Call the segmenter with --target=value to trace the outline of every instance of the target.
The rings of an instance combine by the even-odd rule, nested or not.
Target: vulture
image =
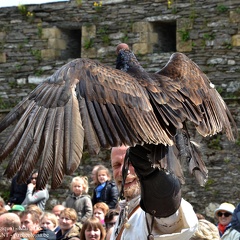
[[[39,172],[37,182],[37,188],[43,188],[50,179],[53,190],[60,185],[65,175],[71,175],[79,166],[85,144],[90,154],[98,154],[100,150],[123,145],[146,147],[150,149],[153,166],[157,166],[167,171],[173,171],[183,183],[184,179],[182,168],[182,158],[187,161],[190,172],[194,174],[201,186],[207,178],[207,170],[196,146],[190,139],[186,123],[191,122],[200,135],[205,137],[224,132],[230,141],[235,141],[236,125],[230,112],[224,101],[208,78],[193,61],[183,54],[177,52],[172,54],[167,64],[156,73],[149,73],[141,66],[136,57],[127,44],[122,43],[117,46],[117,52],[116,69],[92,60],[83,58],[75,59],[64,65],[39,85],[24,99],[12,109],[0,123],[0,133],[14,123],[14,128],[0,149],[0,162],[9,157],[10,159],[4,174],[11,179],[19,171],[19,182],[26,181],[34,168],[38,167]]]

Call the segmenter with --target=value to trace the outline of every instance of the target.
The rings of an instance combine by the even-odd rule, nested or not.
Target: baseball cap
[[[21,205],[13,205],[11,209],[10,208],[9,212],[18,211],[23,211],[26,209]]]

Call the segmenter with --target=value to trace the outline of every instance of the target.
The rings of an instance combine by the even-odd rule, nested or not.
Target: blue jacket
[[[109,207],[111,209],[115,209],[118,202],[118,199],[119,193],[116,185],[115,182],[111,181],[107,181],[105,186],[101,191],[100,198],[97,198],[96,195],[96,190],[97,186],[94,190],[92,201],[92,203],[93,205],[97,203],[98,202],[102,202],[106,203]]]

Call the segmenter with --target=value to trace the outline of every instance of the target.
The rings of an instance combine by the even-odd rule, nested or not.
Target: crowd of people
[[[70,193],[63,204],[54,206],[51,210],[46,210],[46,203],[49,197],[47,186],[43,189],[36,191],[35,189],[38,172],[34,171],[26,184],[17,184],[17,174],[12,180],[11,191],[9,200],[6,204],[0,197],[0,240],[7,240],[34,239],[41,240],[45,239],[54,240],[119,240],[123,239],[130,240],[158,239],[171,240],[221,240],[240,240],[240,205],[236,207],[230,203],[222,203],[214,212],[217,224],[212,223],[199,214],[195,213],[191,204],[182,198],[180,184],[177,178],[173,175],[152,167],[148,159],[148,152],[141,148],[129,148],[125,146],[112,148],[111,157],[112,172],[103,165],[96,165],[92,171],[93,192],[91,197],[88,193],[89,185],[88,178],[84,176],[73,177],[70,186]],[[111,174],[113,172],[113,180]]]

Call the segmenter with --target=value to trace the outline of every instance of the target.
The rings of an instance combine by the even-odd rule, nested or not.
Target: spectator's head
[[[57,205],[53,207],[52,212],[55,216],[59,219],[59,218],[61,211],[65,209],[66,208],[62,205]]]
[[[218,220],[218,222],[222,225],[228,225],[231,221],[233,212],[234,212],[235,207],[234,205],[230,203],[225,202],[221,204],[215,211],[215,216]]]
[[[111,174],[108,168],[104,167],[105,166],[102,166],[98,167],[98,168],[96,172],[97,180],[97,184],[101,184],[107,181],[111,180]]]
[[[62,234],[65,234],[68,230],[72,228],[73,226],[77,221],[78,217],[76,211],[72,208],[65,208],[65,209],[61,211],[59,218],[59,226],[61,230]]]
[[[99,221],[99,219],[95,217],[90,217],[92,218],[87,219],[85,223],[83,225],[80,234],[80,239],[83,240],[89,240],[94,239],[101,240],[105,240],[106,232],[103,226]]]
[[[26,209],[27,210],[31,210],[36,212],[39,216],[39,219],[43,213],[42,209],[35,204],[31,204],[27,206]]]
[[[119,216],[119,211],[115,209],[110,209],[105,216],[105,224],[107,232],[108,230],[109,229],[114,226]]]
[[[26,209],[26,210],[20,213],[19,215],[21,222],[21,229],[26,229],[30,230],[33,234],[36,232],[40,229],[40,219],[41,215],[37,214],[39,213],[35,211],[30,209]]]
[[[15,232],[12,236],[11,240],[20,240],[24,239],[31,240],[35,240],[35,238],[32,232],[26,229],[20,229],[16,231]]]
[[[71,182],[70,186],[71,190],[76,196],[81,196],[79,195],[88,193],[88,178],[85,176],[77,176],[79,177],[74,177]]]
[[[19,215],[21,213],[19,212],[25,211],[25,208],[21,205],[15,205],[17,204],[13,205],[9,211],[10,212],[11,212],[15,213]]]
[[[57,216],[52,213],[48,212],[44,212],[40,220],[40,226],[43,228],[50,229],[48,230],[54,231],[55,229],[58,225],[58,220]]]
[[[191,240],[204,240],[209,239],[216,240],[220,240],[220,237],[218,229],[214,224],[210,222],[205,219],[200,219],[198,223],[198,227],[195,233],[194,234],[190,239]]]
[[[38,171],[36,170],[34,170],[31,175],[30,182],[34,185],[36,185],[38,175]]]
[[[19,217],[17,214],[13,213],[12,213],[7,212],[0,215],[0,240],[6,240],[11,239],[12,234],[14,233],[16,229],[17,229],[21,226],[21,222]]]
[[[100,166],[104,166],[102,165],[95,165],[92,170],[91,176],[92,180],[91,184],[94,184],[96,187],[98,184],[97,178],[96,174],[97,170]]]
[[[109,210],[109,208],[107,204],[103,202],[100,202],[96,203],[93,207],[93,216],[98,218],[101,222],[102,223],[104,223],[104,219],[106,215]]]

